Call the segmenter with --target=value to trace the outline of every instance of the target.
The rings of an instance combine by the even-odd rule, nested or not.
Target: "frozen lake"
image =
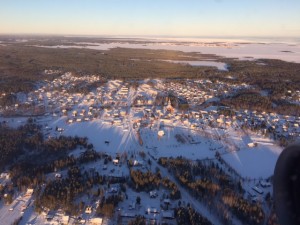
[[[35,47],[58,48],[82,48],[98,50],[107,50],[118,47],[123,48],[146,49],[159,50],[172,50],[186,52],[196,52],[204,54],[214,54],[220,56],[244,60],[263,59],[261,58],[270,59],[278,59],[290,62],[300,63],[300,44],[282,43],[271,43],[239,42],[221,42],[223,41],[215,42],[178,42],[174,41],[166,42],[152,42],[146,43],[137,43],[121,42],[99,43],[73,43],[78,45],[37,46]]]
[[[208,61],[191,61],[175,60],[162,60],[165,61],[175,63],[183,64],[187,64],[193,66],[204,66],[215,67],[222,71],[227,71],[227,64],[222,62]]]

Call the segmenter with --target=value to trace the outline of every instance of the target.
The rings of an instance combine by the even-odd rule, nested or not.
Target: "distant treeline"
[[[279,114],[286,115],[300,116],[300,106],[299,104],[291,103],[285,100],[279,99],[275,99],[275,97],[273,96],[262,96],[260,93],[251,91],[242,91],[231,97],[227,98],[221,100],[221,104],[232,107],[233,108],[238,110],[243,109],[260,111],[261,112],[265,111],[266,112],[274,112]]]

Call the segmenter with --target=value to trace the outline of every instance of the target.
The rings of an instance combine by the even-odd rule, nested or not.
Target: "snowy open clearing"
[[[223,159],[231,165],[242,177],[257,178],[268,178],[273,174],[276,162],[278,158],[279,154],[273,149],[278,149],[278,147],[272,146],[260,146],[253,148],[246,148],[239,151],[230,153],[223,156]]]
[[[80,137],[88,137],[90,142],[94,145],[94,148],[98,151],[108,152],[113,154],[118,152],[129,151],[134,151],[137,144],[136,138],[132,133],[128,131],[124,131],[121,127],[112,126],[107,124],[105,124],[99,121],[94,121],[92,122],[76,123],[65,127],[64,135],[74,136],[76,135]],[[109,142],[109,144],[105,144],[105,140]]]
[[[249,134],[237,135],[237,132],[231,131],[228,136],[229,142],[234,145],[238,147],[239,151],[234,151],[223,155],[222,158],[234,168],[242,177],[255,178],[267,178],[273,175],[276,162],[282,150],[279,146],[275,145],[273,141],[268,138],[261,137],[255,134]],[[247,143],[257,143],[257,147],[249,147]]]
[[[143,146],[139,145],[135,130],[124,131],[122,127],[114,126],[104,123],[100,120],[96,120],[91,122],[76,123],[68,125],[62,120],[53,121],[53,127],[57,126],[65,128],[64,135],[87,137],[97,151],[109,152],[113,154],[125,152],[131,152],[141,150],[148,152],[156,158],[163,157],[173,157],[182,156],[191,159],[199,159],[214,158],[216,149],[222,153],[226,153],[221,157],[243,177],[256,178],[268,178],[273,174],[275,165],[282,148],[275,145],[270,139],[260,138],[254,135],[247,138],[235,136],[235,133],[230,133],[228,140],[241,148],[240,150],[228,153],[223,148],[222,142],[217,141],[203,136],[195,130],[185,128],[164,126],[165,135],[161,137],[157,136],[158,129],[152,128],[153,129],[145,128],[140,131],[143,142]],[[179,133],[187,142],[184,144],[178,142],[174,136]],[[251,141],[258,143],[257,147],[251,148],[246,145]],[[110,144],[104,144],[107,140]]]

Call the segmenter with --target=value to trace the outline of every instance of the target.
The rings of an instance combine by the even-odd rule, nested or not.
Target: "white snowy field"
[[[188,129],[177,127],[172,128],[170,127],[165,127],[164,129],[165,135],[161,137],[158,137],[157,130],[143,129],[141,133],[142,138],[146,149],[148,149],[151,154],[157,157],[174,157],[181,156],[192,160],[199,159],[214,158],[215,153],[212,149],[220,148],[221,146],[220,144],[210,139],[200,136],[196,133]],[[180,135],[184,138],[186,142],[184,144],[177,141],[175,137],[176,133]]]
[[[53,127],[57,126],[65,128],[63,135],[71,136],[88,137],[90,143],[92,143],[96,151],[108,152],[112,154],[125,151],[130,152],[142,150],[151,152],[151,154],[156,156],[157,158],[162,156],[169,157],[169,156],[174,157],[181,156],[192,159],[198,159],[213,158],[215,152],[209,149],[221,148],[220,144],[212,142],[210,139],[197,135],[196,133],[190,132],[186,129],[177,127],[172,128],[165,127],[165,136],[158,138],[157,131],[146,128],[141,130],[141,135],[143,142],[143,146],[139,145],[136,131],[129,128],[129,131],[123,131],[123,127],[114,126],[104,123],[99,120],[97,120],[90,122],[86,122],[70,124],[65,124],[65,120],[57,120],[52,125]],[[178,143],[175,137],[176,134],[181,134],[186,140],[185,144]],[[189,143],[187,136],[188,134],[193,140],[194,144]],[[109,144],[104,143],[108,140]]]
[[[253,134],[242,134],[230,130],[226,138],[221,141],[221,142],[208,137],[204,137],[203,134],[193,130],[178,126],[173,127],[167,126],[163,127],[165,135],[161,137],[157,136],[158,127],[146,128],[141,129],[140,135],[143,141],[143,146],[139,144],[136,130],[133,130],[130,125],[128,131],[123,131],[124,128],[104,123],[100,120],[95,120],[90,122],[86,122],[70,124],[66,124],[64,118],[53,122],[52,127],[58,126],[65,128],[64,135],[87,137],[97,151],[107,152],[113,154],[120,152],[133,152],[143,150],[157,158],[162,157],[175,157],[180,156],[194,160],[210,159],[214,158],[217,149],[221,154],[229,150],[228,146],[237,146],[240,150],[222,155],[223,159],[243,177],[256,178],[267,178],[273,175],[275,165],[282,148],[274,144],[272,140]],[[185,141],[185,143],[178,142],[175,136],[177,134],[181,135]],[[259,143],[257,147],[251,148],[246,145],[251,142]],[[104,144],[107,140],[110,144]]]
[[[99,120],[96,120],[91,122],[76,123],[65,126],[61,123],[60,126],[65,128],[64,135],[74,136],[76,135],[80,137],[88,137],[90,143],[92,143],[96,151],[108,152],[113,154],[114,153],[128,151],[135,151],[138,144],[134,133],[129,131],[123,131],[123,127],[112,126],[108,124],[103,123]],[[110,144],[104,144],[107,140]]]
[[[229,154],[223,155],[223,159],[231,165],[242,177],[257,178],[267,178],[273,175],[275,165],[279,155],[275,150],[274,152],[274,146],[271,147],[267,146],[261,146],[254,148],[246,148],[241,150],[237,152],[233,152]]]
[[[58,48],[82,48],[98,50],[107,50],[119,47],[123,48],[146,49],[150,49],[157,50],[155,49],[168,50],[174,50],[186,52],[197,52],[205,54],[214,54],[220,56],[239,59],[243,60],[264,59],[278,59],[290,62],[300,63],[300,44],[296,43],[290,44],[292,43],[253,42],[238,40],[233,41],[223,40],[219,39],[218,42],[214,42],[207,40],[201,40],[201,42],[182,42],[178,41],[163,42],[137,43],[122,42],[100,43],[92,43],[80,46],[81,45],[76,45],[72,46],[68,45],[46,46],[37,46],[35,47]],[[81,42],[76,44],[82,44]]]
[[[274,142],[268,138],[264,138],[254,134],[246,134],[239,136],[231,132],[229,137],[234,144],[241,149],[238,151],[223,155],[222,158],[234,168],[242,177],[257,178],[267,178],[273,175],[275,166],[278,158],[281,152],[282,152],[282,148],[274,144]],[[258,143],[257,147],[248,148],[247,144],[252,142],[253,143]]]

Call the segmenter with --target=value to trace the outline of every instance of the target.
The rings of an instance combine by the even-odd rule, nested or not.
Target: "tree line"
[[[164,177],[162,177],[159,171],[157,173],[153,173],[150,171],[148,171],[144,173],[142,171],[138,170],[131,169],[130,172],[130,176],[132,183],[131,187],[137,191],[142,191],[149,192],[155,189],[159,189],[160,185],[161,186],[169,190],[170,190],[170,198],[173,199],[179,199],[181,198],[181,194],[179,189],[178,189],[177,185],[168,178]]]
[[[208,206],[209,210],[213,210],[219,217],[224,224],[231,224],[231,214],[232,214],[242,221],[248,224],[263,224],[265,216],[262,206],[258,203],[253,203],[247,199],[244,198],[244,192],[239,181],[226,174],[224,170],[212,161],[199,161],[193,162],[187,159],[181,157],[173,158],[167,158],[163,157],[158,159],[159,164],[169,169],[182,186],[186,188],[193,196],[203,202]]]

